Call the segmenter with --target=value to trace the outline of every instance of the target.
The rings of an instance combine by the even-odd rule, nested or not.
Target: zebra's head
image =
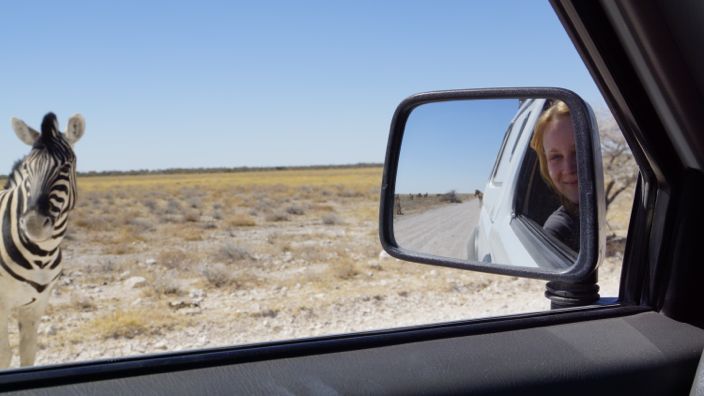
[[[56,116],[52,112],[44,116],[41,126],[41,133],[28,126],[21,120],[12,118],[12,126],[19,139],[32,147],[30,153],[16,163],[10,176],[6,188],[17,188],[19,224],[20,229],[30,240],[41,242],[53,237],[62,236],[66,229],[68,213],[74,206],[76,191],[76,158],[72,147],[83,135],[85,128],[85,122],[82,116],[78,114],[70,118],[65,133],[60,133]]]

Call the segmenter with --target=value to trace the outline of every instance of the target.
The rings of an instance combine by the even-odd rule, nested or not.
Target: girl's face
[[[561,194],[574,204],[579,204],[579,192],[577,172],[574,133],[570,117],[566,116],[559,116],[548,123],[543,136],[543,144],[547,160],[549,175],[554,185]]]

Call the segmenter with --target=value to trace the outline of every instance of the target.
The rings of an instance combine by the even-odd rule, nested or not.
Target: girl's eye
[[[552,155],[548,157],[549,161],[554,161],[562,159],[562,155]]]

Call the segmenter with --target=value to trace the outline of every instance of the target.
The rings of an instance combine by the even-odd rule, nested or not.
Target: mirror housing
[[[383,248],[392,256],[398,259],[421,263],[498,274],[555,281],[575,283],[591,279],[604,255],[605,238],[604,233],[605,203],[600,145],[597,124],[590,106],[576,94],[568,90],[559,88],[490,88],[428,92],[414,95],[401,102],[394,113],[390,129],[381,190],[380,225],[380,237]],[[569,108],[574,133],[579,189],[579,226],[580,234],[579,249],[574,264],[565,269],[550,263],[554,254],[549,249],[541,249],[542,228],[538,226],[541,232],[521,221],[513,214],[511,221],[517,236],[523,246],[528,246],[532,257],[538,263],[535,267],[499,263],[464,260],[454,257],[447,257],[409,249],[398,244],[394,230],[394,212],[400,153],[408,120],[413,110],[424,104],[454,101],[469,101],[497,99],[541,99],[562,100]]]

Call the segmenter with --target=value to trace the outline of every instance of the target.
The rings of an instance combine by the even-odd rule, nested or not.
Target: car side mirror
[[[605,210],[602,166],[598,131],[593,113],[589,105],[573,92],[557,88],[498,88],[421,93],[409,97],[398,106],[392,120],[383,175],[380,217],[380,236],[383,247],[391,256],[408,261],[493,273],[566,282],[579,282],[590,278],[604,255],[603,229]]]

